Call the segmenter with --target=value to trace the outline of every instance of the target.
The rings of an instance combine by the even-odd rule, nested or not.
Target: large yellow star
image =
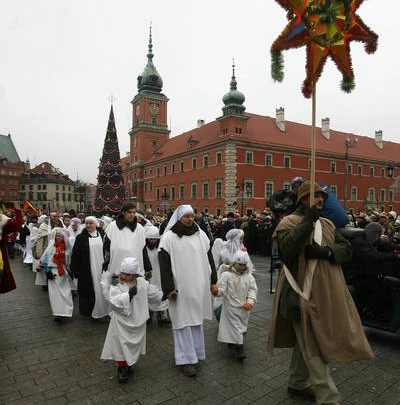
[[[282,50],[299,47],[307,45],[306,78],[303,84],[302,91],[305,97],[311,97],[312,91],[322,72],[326,59],[330,56],[342,74],[343,78],[341,85],[342,90],[349,92],[354,89],[354,73],[352,67],[350,52],[350,41],[359,41],[365,43],[365,49],[368,54],[376,51],[378,36],[364,24],[356,12],[363,0],[276,0],[287,12],[289,23],[272,45],[271,50],[272,62],[271,71],[273,79],[279,81],[283,81],[283,63]]]

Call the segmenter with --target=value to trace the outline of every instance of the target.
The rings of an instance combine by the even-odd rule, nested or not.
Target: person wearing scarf
[[[98,319],[107,316],[109,312],[109,306],[102,293],[100,285],[100,280],[102,272],[103,256],[103,243],[104,231],[98,227],[99,224],[98,219],[93,216],[89,216],[85,218],[85,227],[82,231],[76,238],[73,246],[71,258],[71,273],[78,281],[79,307],[79,311],[81,315]]]
[[[121,214],[117,217],[116,221],[111,222],[107,227],[103,243],[103,248],[104,258],[102,270],[118,274],[118,270],[123,259],[127,257],[134,257],[138,260],[140,269],[144,274],[152,270],[151,264],[147,254],[145,239],[145,232],[143,226],[138,223],[135,215],[136,211],[136,205],[128,201],[121,208]]]
[[[191,378],[197,374],[195,366],[199,360],[205,360],[205,349],[203,327],[203,320],[212,318],[211,294],[210,289],[215,287],[217,276],[210,246],[210,240],[194,221],[194,211],[190,205],[181,205],[176,209],[171,217],[161,238],[159,248],[159,257],[161,276],[161,283],[164,294],[169,298],[169,311],[173,329],[175,362],[177,366],[181,366],[183,373]]]
[[[48,290],[50,305],[55,322],[61,322],[64,317],[72,317],[73,309],[73,302],[71,288],[71,279],[68,271],[69,267],[71,250],[68,236],[68,232],[65,228],[55,227],[51,233],[51,240],[40,260],[40,264],[44,269],[48,282]]]

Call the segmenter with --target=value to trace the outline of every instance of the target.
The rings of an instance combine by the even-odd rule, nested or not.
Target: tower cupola
[[[223,115],[234,114],[240,114],[240,115],[244,114],[245,108],[243,104],[245,100],[245,96],[241,92],[237,90],[237,83],[235,75],[235,65],[233,61],[232,68],[232,76],[230,84],[230,91],[224,95],[222,100],[224,104],[223,111]]]

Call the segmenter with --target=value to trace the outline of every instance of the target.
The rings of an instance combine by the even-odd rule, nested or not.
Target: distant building
[[[23,171],[24,171],[25,165],[20,159],[12,140],[10,134],[6,135],[0,135],[0,200],[7,201],[17,201],[19,196],[20,178]]]
[[[61,213],[72,209],[77,212],[90,210],[95,192],[95,186],[77,181],[71,180],[68,175],[64,174],[58,169],[48,162],[44,162],[31,169],[29,168],[22,173],[21,180],[19,197],[20,201],[27,199],[38,209],[45,213],[51,211],[55,211]]]
[[[153,63],[152,37],[150,32],[146,67],[137,82],[138,92],[132,100],[132,127],[130,131],[130,153],[121,160],[127,200],[134,201],[141,210],[148,209],[163,212],[168,207],[189,203],[199,212],[207,212],[219,215],[235,209],[244,213],[252,211],[263,211],[270,196],[280,189],[289,188],[291,179],[297,176],[310,179],[311,126],[285,120],[284,108],[276,108],[276,116],[272,117],[245,112],[244,95],[238,91],[234,65],[229,92],[223,96],[222,116],[209,123],[199,120],[196,128],[173,137],[169,136],[167,109],[168,99],[162,92],[163,82]],[[327,185],[348,210],[358,211],[372,209],[381,211],[400,210],[400,183],[398,175],[400,144],[384,141],[382,131],[376,131],[374,138],[336,131],[330,128],[329,118],[324,118],[316,132],[316,180]],[[188,99],[187,108],[192,108]],[[265,94],[266,104],[269,98]]]

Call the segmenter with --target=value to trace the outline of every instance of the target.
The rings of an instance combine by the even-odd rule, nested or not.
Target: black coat
[[[90,236],[86,229],[83,229],[81,233],[76,238],[72,252],[70,269],[73,277],[78,279],[79,307],[80,314],[86,316],[91,316],[95,303],[95,295],[91,271],[90,261],[89,240]],[[104,231],[98,229],[102,240],[104,236]]]

